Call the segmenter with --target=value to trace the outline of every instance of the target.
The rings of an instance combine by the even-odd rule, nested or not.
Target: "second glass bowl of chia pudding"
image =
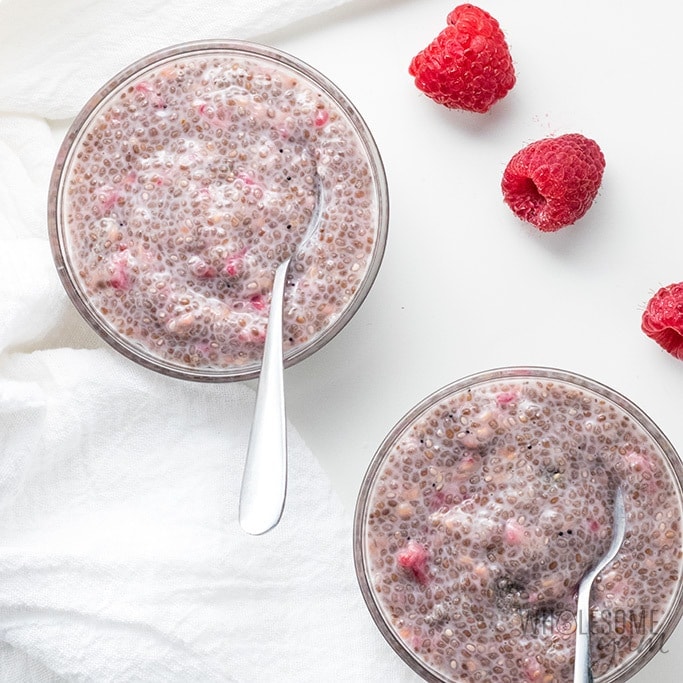
[[[382,161],[368,127],[348,98],[321,73],[292,56],[266,46],[240,41],[204,41],[175,46],[143,58],[111,79],[89,100],[74,121],[60,149],[51,180],[48,216],[52,250],[63,285],[83,317],[107,342],[130,359],[168,375],[205,382],[249,379],[259,373],[274,270],[293,252],[285,296],[283,341],[286,366],[309,356],[335,336],[356,312],[372,285],[383,257],[388,223],[388,194]],[[310,221],[318,223],[313,236],[299,247]]]
[[[595,680],[602,683],[624,682],[649,661],[673,631],[683,612],[682,554],[683,466],[674,448],[657,426],[632,402],[606,386],[576,374],[548,368],[522,367],[486,371],[448,385],[421,402],[396,425],[378,450],[364,479],[356,508],[354,550],[357,575],[365,601],[380,631],[403,660],[427,681],[458,683],[572,683],[578,585],[582,576],[594,566],[610,545],[614,495],[619,485],[624,493],[627,518],[625,540],[618,554],[596,579],[591,596],[591,658]]]

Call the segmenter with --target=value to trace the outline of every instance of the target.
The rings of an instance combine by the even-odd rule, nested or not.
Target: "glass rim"
[[[175,44],[148,54],[130,64],[108,80],[88,99],[72,122],[59,148],[50,178],[47,207],[48,234],[53,259],[61,282],[69,298],[81,316],[102,339],[124,356],[147,368],[168,376],[199,382],[226,382],[247,380],[259,377],[261,360],[227,368],[197,368],[174,363],[156,356],[145,348],[130,341],[111,327],[95,309],[80,286],[65,243],[63,212],[64,189],[73,152],[88,126],[103,106],[130,81],[150,69],[184,56],[223,54],[270,61],[296,72],[322,91],[340,108],[357,137],[370,170],[376,205],[375,239],[365,272],[357,289],[335,319],[312,339],[284,351],[284,366],[289,367],[307,358],[333,339],[346,326],[365,300],[375,281],[386,250],[389,218],[389,196],[385,168],[374,137],[363,117],[343,91],[326,76],[303,60],[277,48],[251,41],[232,39],[208,39]]]
[[[353,556],[355,573],[363,599],[378,630],[397,655],[416,673],[430,683],[461,683],[461,679],[445,678],[414,654],[404,643],[387,620],[369,580],[369,570],[366,542],[367,510],[370,496],[380,469],[396,442],[420,416],[440,401],[467,388],[495,381],[525,379],[553,380],[578,387],[609,401],[628,414],[649,436],[657,446],[676,490],[679,504],[683,514],[683,461],[671,442],[651,418],[637,405],[624,395],[607,385],[576,372],[545,366],[521,365],[495,368],[470,374],[441,387],[423,399],[403,415],[386,436],[371,459],[362,480],[354,512],[353,529]],[[645,647],[636,651],[620,665],[595,679],[596,683],[624,683],[644,667],[670,637],[683,616],[683,572],[680,572],[675,592],[671,594],[667,607]]]

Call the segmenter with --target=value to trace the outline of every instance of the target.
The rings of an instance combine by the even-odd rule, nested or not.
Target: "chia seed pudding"
[[[359,498],[355,523],[355,563],[362,592],[376,623],[395,651],[428,681],[507,683],[570,683],[573,679],[577,589],[581,578],[606,553],[611,541],[612,508],[617,485],[623,488],[627,517],[626,538],[616,558],[597,577],[591,598],[591,658],[596,681],[624,681],[649,660],[673,630],[681,615],[681,463],[670,443],[642,411],[610,389],[578,375],[541,368],[514,368],[482,373],[444,388],[411,411],[385,440],[368,470]]]
[[[289,55],[251,43],[212,41],[182,45],[148,56],[111,80],[82,110],[62,145],[52,178],[49,215],[53,251],[63,282],[76,306],[95,329],[121,352],[154,369],[192,379],[243,379],[259,373],[274,270],[293,252],[284,304],[284,361],[289,365],[313,352],[338,332],[359,306],[371,286],[383,254],[387,223],[386,183],[379,155],[366,125],[346,97],[322,75]],[[311,220],[319,226],[299,251],[297,247]]]

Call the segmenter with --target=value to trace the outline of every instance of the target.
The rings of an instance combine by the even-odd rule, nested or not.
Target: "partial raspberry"
[[[603,154],[596,142],[579,134],[568,134],[557,137],[539,140],[529,145],[515,154],[509,162],[503,174],[502,185],[504,200],[518,217],[534,225],[542,231],[551,232],[574,223],[587,212],[597,195],[602,179],[605,163]]]
[[[495,19],[485,11],[471,4],[457,6],[447,17],[448,25],[435,39],[432,43],[414,57],[408,71],[415,79],[416,86],[435,101],[448,107],[482,113],[488,111],[494,103],[505,96],[515,83],[516,79],[511,57],[504,35]]]
[[[655,341],[663,348],[677,358],[683,360],[683,282],[669,285],[658,290],[650,300],[642,317],[642,322],[641,326],[644,333]]]
[[[427,582],[427,562],[428,554],[426,549],[420,544],[411,539],[406,546],[397,553],[397,561],[400,566],[412,572],[413,577],[419,582],[423,584]]]

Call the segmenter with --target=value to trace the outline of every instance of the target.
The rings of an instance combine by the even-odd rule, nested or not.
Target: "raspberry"
[[[557,137],[543,139],[532,143],[515,154],[509,162],[503,174],[502,185],[504,200],[518,217],[534,225],[542,231],[551,232],[574,223],[585,214],[592,204],[600,186],[605,165],[604,156],[596,142],[579,134],[568,134]]]
[[[485,11],[471,4],[464,4],[455,8],[447,17],[448,26],[436,37],[432,43],[414,57],[408,71],[415,79],[416,86],[435,101],[448,107],[482,113],[488,111],[494,103],[505,96],[515,83],[516,79],[511,57],[504,35],[495,19]]]
[[[659,344],[663,348],[677,358],[683,360],[683,282],[669,285],[658,290],[649,301],[643,314],[641,327],[644,333]]]

